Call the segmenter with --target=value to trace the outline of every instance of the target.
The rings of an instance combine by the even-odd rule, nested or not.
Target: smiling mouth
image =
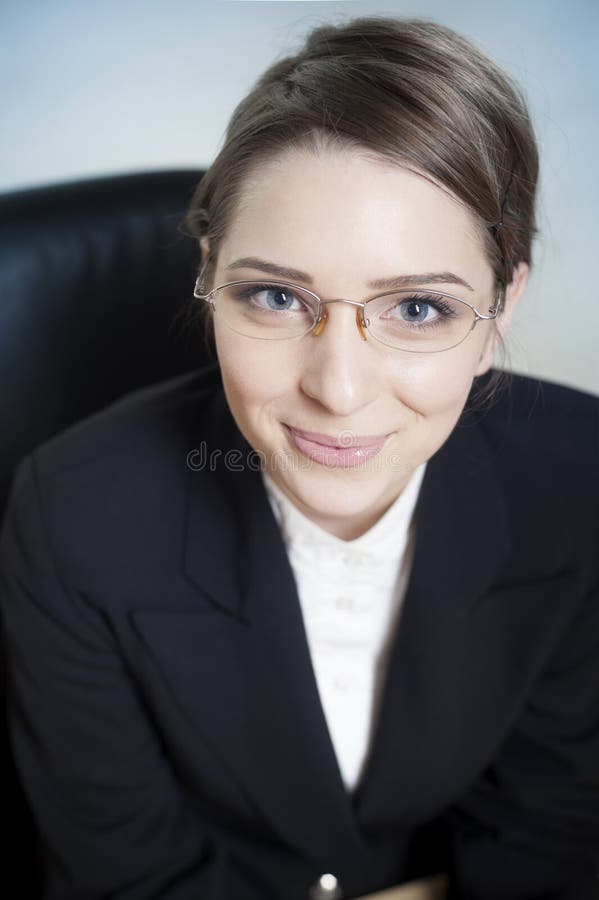
[[[335,437],[317,432],[311,432],[285,425],[286,429],[295,448],[312,461],[329,468],[351,468],[362,465],[375,457],[379,454],[391,433],[375,436],[356,435],[349,429],[341,432]]]
[[[378,446],[388,438],[390,433],[371,436],[358,435],[349,429],[339,432],[337,436],[333,436],[317,432],[312,432],[286,425],[286,427],[292,434],[300,438],[325,447],[335,449],[368,449]]]

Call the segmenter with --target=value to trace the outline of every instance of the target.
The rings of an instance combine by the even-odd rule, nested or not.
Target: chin
[[[297,503],[301,504],[307,514],[314,513],[324,518],[350,517],[359,515],[386,500],[390,503],[400,492],[401,486],[371,478],[373,473],[359,472],[355,469],[329,469],[322,466],[317,473],[315,465],[311,471],[298,472],[295,478],[281,478],[281,472],[274,478],[286,494]]]

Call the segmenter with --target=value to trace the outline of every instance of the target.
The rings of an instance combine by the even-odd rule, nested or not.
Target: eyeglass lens
[[[369,333],[383,344],[398,349],[432,352],[450,348],[461,342],[473,327],[476,317],[471,307],[466,303],[437,291],[417,290],[403,290],[385,294],[368,301],[365,310],[365,317]],[[312,295],[295,286],[279,283],[246,281],[220,287],[213,293],[214,311],[230,329],[249,337],[270,340],[280,340],[297,338],[309,333],[314,326],[318,313],[318,303]]]

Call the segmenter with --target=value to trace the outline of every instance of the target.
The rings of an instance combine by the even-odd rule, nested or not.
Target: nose
[[[325,408],[328,412],[338,417],[349,416],[373,401],[380,392],[381,380],[381,361],[370,340],[363,340],[366,336],[357,324],[356,309],[361,316],[360,305],[333,301],[325,305],[326,322],[309,334],[302,343],[303,362],[300,382],[302,391]]]

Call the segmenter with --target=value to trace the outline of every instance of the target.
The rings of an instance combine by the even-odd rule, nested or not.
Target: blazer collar
[[[277,574],[289,575],[282,538],[269,505],[259,470],[259,460],[236,427],[221,389],[216,392],[208,409],[207,426],[198,437],[201,448],[194,467],[189,468],[183,572],[227,612],[249,621],[253,613],[248,589],[264,555],[278,568]],[[494,455],[475,416],[464,413],[447,441],[428,462],[416,508],[417,527],[410,588],[433,598],[441,593],[452,598],[451,610],[457,615],[466,615],[488,585],[510,550],[510,530],[504,495],[494,463]]]

